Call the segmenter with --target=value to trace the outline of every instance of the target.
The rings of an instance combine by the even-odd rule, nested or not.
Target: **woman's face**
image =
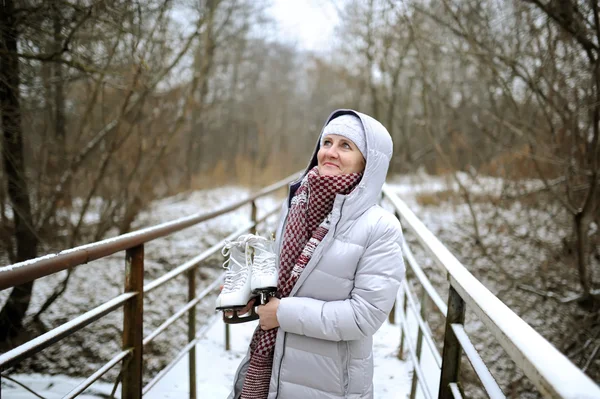
[[[318,170],[320,175],[337,175],[354,173],[358,173],[363,171],[365,167],[365,160],[361,152],[352,141],[343,136],[331,134],[324,139],[317,155],[318,163]]]

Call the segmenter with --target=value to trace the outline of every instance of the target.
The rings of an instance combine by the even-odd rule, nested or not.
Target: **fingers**
[[[261,330],[265,331],[269,329],[266,324],[266,321],[264,320],[265,316],[264,313],[265,309],[265,305],[259,305],[257,308],[256,313],[258,314],[259,318],[259,325],[261,329]]]

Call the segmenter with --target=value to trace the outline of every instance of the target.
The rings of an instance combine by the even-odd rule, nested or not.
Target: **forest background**
[[[598,0],[366,0],[330,1],[338,16],[330,51],[313,52],[280,39],[266,0],[3,0],[0,4],[0,103],[3,163],[0,172],[0,256],[4,265],[130,231],[137,215],[154,200],[182,192],[230,184],[260,187],[303,168],[324,120],[335,108],[356,108],[380,120],[392,134],[395,146],[390,175],[424,172],[449,177],[458,189],[419,200],[426,206],[446,202],[467,206],[470,218],[459,253],[461,260],[522,318],[544,301],[561,314],[561,323],[536,326],[539,331],[596,381],[600,381],[600,187],[600,20]],[[7,348],[36,323],[64,292],[69,283],[69,273],[34,316],[26,314],[35,282],[14,288],[3,303],[0,313],[0,339]],[[492,194],[471,189],[486,175],[502,179],[502,187]],[[523,386],[521,374],[509,369],[505,386]],[[92,210],[101,216],[92,222],[86,218]]]

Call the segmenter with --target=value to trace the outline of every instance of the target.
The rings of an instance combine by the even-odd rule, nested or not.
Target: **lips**
[[[330,166],[334,167],[339,168],[339,166],[330,162],[326,162],[325,161],[324,166]]]

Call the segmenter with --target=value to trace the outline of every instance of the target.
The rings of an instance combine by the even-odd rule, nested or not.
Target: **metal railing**
[[[279,209],[270,210],[258,220],[256,200],[286,186],[298,175],[294,175],[272,185],[247,198],[213,212],[197,214],[153,227],[24,262],[0,268],[0,290],[68,269],[125,250],[126,272],[124,293],[70,321],[0,356],[0,370],[5,369],[57,342],[118,308],[123,307],[123,348],[114,357],[65,396],[71,398],[78,396],[117,364],[122,363],[120,377],[122,398],[138,398],[145,394],[172,369],[179,360],[189,354],[190,399],[196,397],[196,383],[195,346],[220,314],[215,314],[200,330],[196,332],[196,307],[202,299],[217,289],[223,280],[223,275],[211,283],[201,293],[196,294],[195,272],[200,263],[219,251],[226,241],[235,238],[246,231],[256,232],[256,226]],[[407,282],[403,281],[399,291],[400,311],[390,313],[390,321],[397,313],[401,327],[400,354],[406,348],[414,367],[411,389],[411,399],[416,396],[417,383],[424,398],[462,398],[460,379],[460,359],[464,352],[489,396],[493,398],[505,398],[503,393],[477,351],[464,328],[465,311],[468,306],[491,332],[510,357],[544,396],[555,398],[600,398],[600,389],[594,382],[475,279],[393,192],[389,187],[384,186],[383,195],[392,205],[404,228],[412,232],[429,255],[448,276],[449,284],[448,305],[443,301],[419,265],[407,244],[403,242],[403,255],[421,288],[418,301]],[[146,285],[143,284],[144,264],[144,245],[152,240],[166,236],[240,208],[251,203],[251,222],[200,254]],[[143,348],[175,322],[188,314],[188,343],[170,363],[144,386],[142,381]],[[147,336],[143,338],[143,299],[145,295],[181,275],[188,278],[188,302]],[[443,354],[439,353],[426,320],[429,300],[445,319]],[[425,373],[421,366],[423,343],[427,345],[440,374],[440,382],[438,392],[432,392],[425,379]],[[413,319],[417,327],[416,343],[411,338],[411,327],[408,322],[409,317]],[[229,349],[229,331],[226,327],[226,349]]]
[[[417,238],[421,246],[442,271],[448,275],[449,291],[447,305],[441,298],[417,262],[406,242],[403,245],[403,254],[407,264],[421,288],[419,306],[408,283],[403,281],[399,293],[399,315],[401,327],[400,355],[407,349],[414,368],[410,398],[415,398],[418,383],[423,396],[428,399],[432,398],[437,394],[430,391],[421,364],[423,341],[427,344],[440,373],[440,380],[437,398],[461,398],[463,394],[460,382],[460,363],[463,352],[490,398],[505,398],[504,394],[471,341],[464,327],[465,311],[468,307],[487,328],[515,364],[535,386],[543,396],[553,398],[600,398],[600,388],[565,356],[504,304],[473,276],[425,226],[387,184],[383,189],[383,195],[391,204],[405,231],[410,230]],[[439,353],[425,319],[428,297],[445,320],[443,354]],[[414,345],[411,339],[411,328],[407,321],[409,317],[416,321],[417,335]]]
[[[195,346],[204,335],[212,323],[221,314],[216,314],[200,330],[196,332],[196,307],[204,297],[218,289],[223,279],[222,275],[206,287],[200,294],[196,294],[196,269],[201,263],[221,249],[227,240],[231,240],[248,231],[255,232],[257,226],[280,209],[269,210],[258,220],[256,200],[285,187],[296,178],[296,174],[263,189],[249,197],[212,212],[195,214],[190,216],[116,237],[0,268],[0,290],[15,286],[120,252],[125,250],[125,286],[124,293],[40,336],[5,353],[0,355],[0,370],[4,370],[37,353],[117,309],[123,306],[123,337],[122,350],[64,397],[71,398],[76,397],[120,362],[121,398],[139,398],[146,393],[180,360],[189,354],[190,398],[196,399],[196,381]],[[150,241],[166,236],[230,212],[251,203],[250,222],[200,254],[144,286],[144,245]],[[188,302],[144,339],[143,335],[143,300],[145,295],[180,275],[185,275],[188,280]],[[144,386],[142,377],[143,357],[143,348],[185,314],[188,315],[188,343],[171,362]]]

